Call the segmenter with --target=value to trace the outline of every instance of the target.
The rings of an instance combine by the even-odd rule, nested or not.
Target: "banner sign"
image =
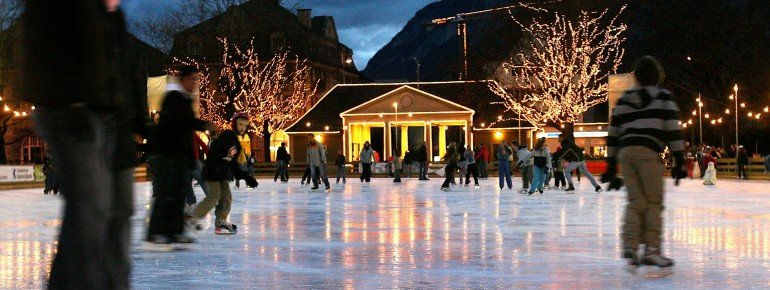
[[[0,166],[0,183],[21,182],[28,182],[35,181],[35,177],[34,166],[31,165],[27,166]]]

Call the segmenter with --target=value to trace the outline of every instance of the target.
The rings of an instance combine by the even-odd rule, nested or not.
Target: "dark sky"
[[[419,9],[436,0],[301,0],[301,7],[313,9],[313,16],[328,15],[334,16],[341,42],[350,47],[354,50],[354,58],[358,69],[363,70],[369,60],[377,51],[391,40],[415,14]],[[123,8],[131,19],[139,19],[153,11],[158,11],[177,4],[180,0],[123,0],[122,4]]]

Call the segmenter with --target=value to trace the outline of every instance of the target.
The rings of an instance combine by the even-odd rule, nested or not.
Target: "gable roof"
[[[286,132],[324,132],[325,126],[329,126],[331,131],[342,131],[342,121],[340,114],[374,99],[405,86],[413,88],[475,111],[474,119],[475,127],[482,123],[490,124],[497,120],[497,115],[504,115],[511,118],[511,113],[505,113],[505,106],[490,103],[502,100],[489,89],[490,81],[458,82],[388,83],[362,84],[353,84],[337,85],[323,96],[309,111],[287,129]],[[497,124],[493,127],[500,128],[515,127],[519,124],[514,121],[506,121]],[[527,121],[522,121],[522,127],[531,126]],[[305,125],[310,122],[310,127]]]
[[[447,100],[424,91],[417,89],[408,85],[404,85],[382,95],[376,97],[364,103],[343,112],[339,115],[344,115],[361,113],[363,112],[359,112],[367,109],[367,107],[383,100],[392,96],[406,91],[410,91],[418,94],[424,97],[430,98],[435,100],[450,107],[459,112],[465,111],[468,112],[473,112],[473,109],[469,108],[453,102]],[[402,112],[417,112],[410,109],[406,109]],[[390,106],[388,103],[386,106]]]

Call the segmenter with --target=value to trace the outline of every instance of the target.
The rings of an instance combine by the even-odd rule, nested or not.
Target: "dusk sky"
[[[409,19],[413,17],[418,10],[436,0],[303,0],[300,7],[313,9],[313,16],[328,15],[334,16],[341,42],[353,49],[355,61],[358,69],[363,70],[369,60],[377,51],[391,40],[393,36],[400,31]],[[181,0],[124,0],[122,5],[130,19],[139,19],[148,15],[154,15],[153,11],[160,11],[179,4]]]

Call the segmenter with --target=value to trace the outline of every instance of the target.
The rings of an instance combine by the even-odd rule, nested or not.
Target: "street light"
[[[396,143],[395,148],[399,148],[400,147],[399,138],[398,116],[398,104],[399,103],[395,102],[391,105],[394,107],[395,111],[395,123],[396,127],[395,138]],[[396,153],[397,152],[393,152],[394,156]]]
[[[735,139],[736,147],[739,146],[739,127],[738,110],[738,106],[739,98],[738,91],[739,89],[737,84],[735,84],[734,89],[733,87],[735,94],[734,93],[735,105],[735,112],[736,110],[735,119]]]

